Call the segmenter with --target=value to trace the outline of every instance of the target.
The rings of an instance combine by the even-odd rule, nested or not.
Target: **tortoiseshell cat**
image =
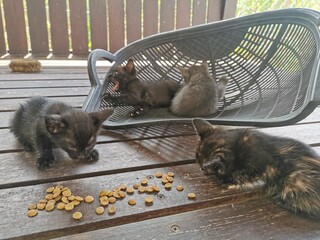
[[[135,117],[140,116],[148,112],[151,108],[170,107],[172,99],[180,87],[180,85],[178,82],[171,80],[161,80],[153,82],[145,82],[140,80],[137,76],[137,72],[135,68],[133,60],[130,58],[125,66],[115,66],[110,69],[107,76],[110,82],[114,82],[113,91],[116,92],[120,91],[122,93],[119,95],[113,95],[109,93],[104,93],[103,100],[110,101],[116,105],[123,104],[132,105],[135,109],[130,114],[131,117]]]
[[[187,117],[200,117],[207,116],[213,114],[216,110],[217,105],[219,100],[224,96],[225,89],[227,84],[230,79],[225,76],[221,77],[217,83],[210,74],[208,68],[208,64],[205,62],[200,65],[195,65],[188,68],[179,68],[181,73],[184,80],[184,85],[175,96],[172,101],[171,107],[170,109],[172,113],[178,116]]]
[[[98,160],[99,156],[98,152],[94,147],[96,143],[96,138],[101,124],[105,120],[113,113],[113,109],[106,109],[102,111],[87,113],[60,102],[56,102],[44,97],[35,97],[30,99],[16,111],[11,124],[11,130],[27,151],[35,152],[39,154],[37,165],[39,169],[47,168],[53,165],[55,160],[52,152],[52,148],[62,148],[73,159],[82,159],[90,162]]]
[[[320,159],[312,149],[306,145],[293,139],[271,136],[254,130],[246,129],[240,129],[224,130],[223,128],[210,125],[210,123],[201,119],[194,119],[193,124],[197,132],[201,139],[196,151],[196,159],[205,173],[214,175],[221,184],[225,184],[230,188],[246,189],[255,187],[259,185],[263,187],[267,194],[273,196],[277,204],[295,213],[300,213],[316,219],[320,219]]]

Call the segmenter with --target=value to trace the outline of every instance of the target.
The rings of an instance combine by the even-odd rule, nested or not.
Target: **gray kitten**
[[[179,68],[183,78],[185,84],[175,96],[172,101],[171,108],[171,112],[176,115],[186,117],[198,117],[210,115],[214,113],[216,109],[218,101],[224,96],[224,92],[227,84],[230,79],[225,76],[220,78],[219,82],[216,82],[214,78],[210,74],[208,68],[208,64],[205,62],[199,66],[195,65],[188,68]]]

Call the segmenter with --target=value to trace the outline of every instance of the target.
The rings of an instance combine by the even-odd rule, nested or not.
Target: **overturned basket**
[[[86,112],[113,106],[102,100],[101,95],[106,91],[112,92],[108,80],[100,81],[96,69],[96,61],[102,58],[119,65],[125,64],[127,59],[134,58],[139,79],[146,81],[155,81],[163,78],[181,81],[181,76],[176,66],[187,67],[204,61],[208,62],[210,70],[217,78],[226,74],[231,78],[228,84],[224,98],[219,104],[219,108],[215,114],[206,118],[210,122],[218,124],[262,126],[277,126],[294,123],[309,115],[320,102],[319,49],[320,38],[319,37],[320,13],[309,9],[286,9],[255,14],[249,16],[158,34],[135,42],[121,49],[114,54],[98,48],[90,53],[88,61],[88,71],[92,87],[83,107]],[[174,116],[166,109],[155,109],[144,116],[131,119],[128,114],[133,108],[129,106],[116,107],[114,114],[103,125],[108,128],[113,128],[143,124],[153,124],[161,122],[190,122],[190,119]]]

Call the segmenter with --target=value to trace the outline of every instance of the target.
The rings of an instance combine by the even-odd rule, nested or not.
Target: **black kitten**
[[[113,109],[107,109],[102,111],[87,113],[73,108],[61,102],[56,102],[43,97],[35,97],[30,99],[17,110],[12,121],[11,130],[26,150],[39,153],[39,157],[37,163],[39,169],[50,167],[54,162],[54,157],[52,151],[52,147],[61,148],[67,152],[72,159],[83,159],[87,161],[95,161],[99,159],[99,154],[97,150],[93,149],[96,143],[97,134],[101,124],[105,120],[113,113]]]
[[[149,82],[141,81],[137,76],[137,72],[135,68],[133,60],[129,59],[126,66],[115,66],[110,69],[108,73],[108,80],[114,84],[113,89],[114,92],[121,92],[121,95],[113,95],[109,93],[105,93],[103,96],[103,100],[110,101],[116,105],[125,104],[134,106],[134,111],[130,113],[130,117],[136,117],[142,115],[147,112],[152,108],[169,107],[171,104],[172,99],[177,91],[179,90],[180,86],[178,82],[171,80],[161,80],[153,82]]]
[[[201,167],[206,174],[213,174],[222,184],[226,184],[230,188],[237,188],[239,189],[252,188],[259,185],[263,187],[269,195],[273,196],[278,204],[296,213],[303,213],[310,217],[320,219],[320,158],[315,154],[311,148],[302,143],[292,139],[270,136],[257,131],[246,129],[241,129],[225,130],[222,128],[213,126],[209,123],[200,119],[194,119],[193,124],[201,139],[196,152],[196,158]]]

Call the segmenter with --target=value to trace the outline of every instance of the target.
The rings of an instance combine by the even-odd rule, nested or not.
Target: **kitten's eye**
[[[112,74],[113,77],[117,76],[119,73],[116,71],[115,70]]]

